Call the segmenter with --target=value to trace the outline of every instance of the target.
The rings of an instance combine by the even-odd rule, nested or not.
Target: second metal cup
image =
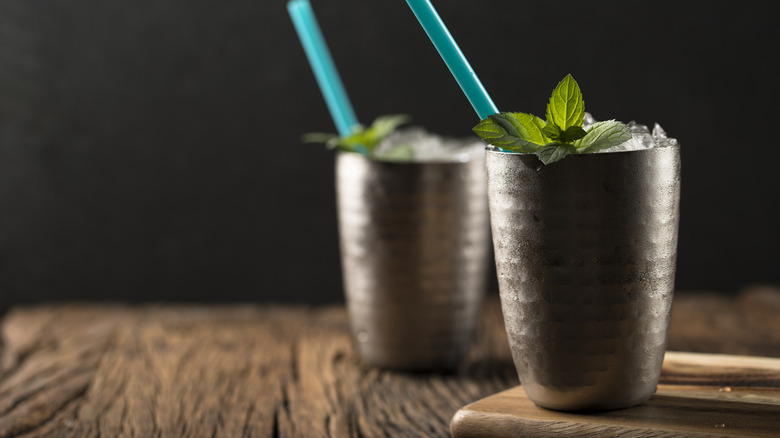
[[[489,247],[489,231],[484,158],[462,162],[387,162],[370,160],[357,154],[340,152],[337,157],[336,170],[337,203],[344,287],[351,326],[360,356],[369,364],[400,370],[454,369],[466,354],[475,329],[486,288]]]

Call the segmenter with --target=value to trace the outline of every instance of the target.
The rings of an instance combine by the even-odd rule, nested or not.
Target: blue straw
[[[340,136],[347,136],[351,134],[354,126],[358,124],[355,114],[318,25],[308,0],[292,0],[287,3],[287,8],[327,105]]]
[[[429,0],[407,0],[408,4],[438,51],[480,118],[484,119],[499,112],[495,105],[458,46]]]

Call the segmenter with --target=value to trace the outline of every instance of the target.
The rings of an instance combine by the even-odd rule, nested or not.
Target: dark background
[[[320,146],[299,143],[300,133],[334,130],[282,1],[106,0],[4,0],[0,5],[0,308],[15,303],[65,299],[329,302],[342,300],[333,185],[333,154]],[[777,126],[780,114],[776,60],[780,37],[772,2],[597,2],[592,9],[582,2],[543,2],[439,0],[437,8],[500,109],[542,114],[551,89],[569,72],[582,86],[588,110],[598,118],[660,124],[682,143],[683,181],[677,288],[733,292],[748,283],[780,283]],[[467,136],[478,119],[403,0],[316,0],[312,3],[359,117],[365,123],[385,113],[408,113],[421,125],[441,134]]]

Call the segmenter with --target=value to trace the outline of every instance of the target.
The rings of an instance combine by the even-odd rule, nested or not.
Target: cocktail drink
[[[489,145],[486,160],[490,214],[502,309],[510,346],[520,381],[529,398],[541,407],[559,410],[591,410],[624,408],[646,401],[654,392],[659,379],[665,348],[675,276],[680,184],[680,147],[657,127],[653,135],[637,125],[614,121],[594,122],[587,116],[579,86],[570,75],[563,79],[552,93],[544,119],[531,114],[497,111],[428,0],[407,0],[482,120],[473,130]]]
[[[466,355],[473,337],[486,288],[489,245],[489,230],[484,163],[484,146],[481,142],[446,139],[419,131],[407,130],[390,137],[387,141],[415,151],[414,161],[369,159],[357,153],[339,152],[336,165],[337,205],[344,285],[351,326],[360,356],[369,364],[400,370],[443,370],[455,368]]]
[[[340,243],[345,295],[352,330],[360,357],[368,364],[400,370],[438,370],[455,368],[465,356],[475,330],[485,290],[489,234],[483,144],[476,139],[465,141],[442,138],[419,129],[396,131],[408,119],[403,116],[382,116],[367,127],[358,123],[308,2],[304,0],[291,0],[288,4],[289,11],[338,131],[338,135],[312,134],[304,138],[310,141],[320,141],[337,150],[336,183]]]
[[[609,409],[629,407],[647,400],[655,391],[663,361],[674,285],[679,209],[680,177],[679,147],[657,127],[656,138],[640,129],[612,121],[584,125],[585,114],[579,87],[569,75],[557,87],[549,103],[546,123],[523,125],[524,121],[534,121],[533,116],[510,113],[492,116],[479,124],[474,131],[510,149],[523,148],[523,154],[497,150],[487,151],[488,190],[501,302],[510,346],[521,383],[530,399],[542,407],[563,410]],[[552,142],[547,133],[581,132],[572,142]],[[565,154],[553,163],[544,148]]]
[[[403,117],[391,116],[378,119],[370,128],[358,127],[353,135],[345,137],[317,134],[306,136],[312,140],[324,140],[339,149],[336,161],[337,208],[344,289],[351,327],[360,357],[368,364],[398,370],[425,371],[454,369],[466,355],[478,321],[479,313],[486,289],[489,234],[484,144],[476,138],[464,140],[442,138],[418,128],[392,130]]]
[[[521,383],[529,397],[542,407],[567,410],[623,408],[643,402],[655,391],[663,360],[674,285],[680,180],[679,149],[677,145],[636,151],[575,155],[553,165],[540,167],[535,155],[489,151],[487,161],[491,218],[502,306],[510,346]]]

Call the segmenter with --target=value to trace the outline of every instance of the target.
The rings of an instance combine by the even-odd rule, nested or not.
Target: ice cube
[[[655,123],[653,128],[652,135],[654,139],[661,138],[667,138],[667,135],[664,129],[657,123]]]
[[[590,113],[586,112],[584,114],[583,124],[583,128],[586,128],[596,122],[594,118]]]
[[[659,147],[667,147],[677,145],[678,141],[674,138],[669,138],[666,133],[664,129],[657,123],[655,123],[652,133],[652,136],[658,148]]]
[[[643,133],[650,134],[650,132],[649,128],[645,125],[638,124],[634,121],[632,119],[627,125],[632,133]]]

